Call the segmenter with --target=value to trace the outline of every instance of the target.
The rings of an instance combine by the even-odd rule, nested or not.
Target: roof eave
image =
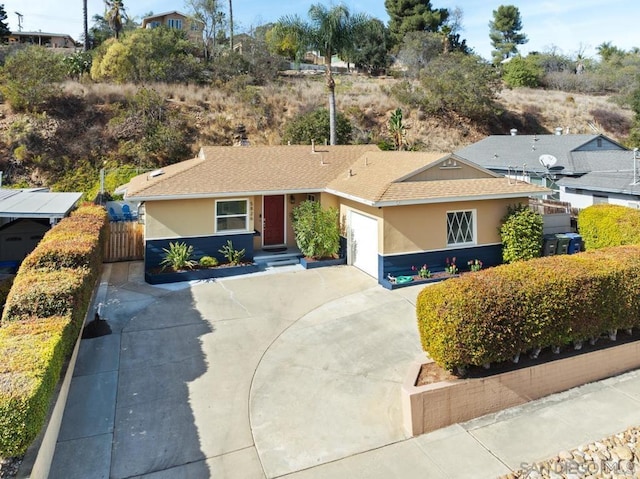
[[[502,199],[510,199],[534,196],[537,197],[553,193],[551,190],[537,191],[505,193],[497,194],[490,194],[470,196],[442,197],[402,200],[390,200],[374,202],[371,206],[377,207],[400,206],[443,203],[479,201]]]
[[[136,196],[135,194],[131,195],[125,195],[125,199],[139,201],[159,201],[174,200],[197,199],[224,198],[251,196],[262,196],[290,194],[304,194],[317,193],[323,191],[323,188],[304,188],[302,189],[270,190],[242,191],[232,192],[222,192],[187,194],[163,195],[144,195]]]

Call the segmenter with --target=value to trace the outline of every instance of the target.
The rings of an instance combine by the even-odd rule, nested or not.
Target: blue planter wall
[[[145,271],[159,266],[164,257],[164,253],[163,249],[168,249],[170,242],[185,243],[194,247],[194,258],[198,259],[204,256],[210,256],[215,257],[221,264],[227,261],[219,251],[226,244],[228,239],[232,241],[234,249],[238,250],[245,249],[244,261],[253,261],[254,252],[253,247],[253,233],[242,234],[204,237],[187,237],[175,239],[149,240],[145,241]]]
[[[490,245],[488,246],[481,246],[452,250],[445,250],[388,256],[379,256],[378,261],[378,277],[380,281],[389,274],[393,276],[412,274],[412,266],[419,268],[426,264],[429,270],[432,272],[444,271],[447,257],[451,260],[455,256],[457,266],[461,272],[468,271],[467,261],[478,259],[482,261],[485,267],[494,266],[502,264],[502,245]]]

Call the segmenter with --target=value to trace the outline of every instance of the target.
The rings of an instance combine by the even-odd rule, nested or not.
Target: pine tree
[[[433,9],[430,0],[385,0],[385,7],[390,18],[389,27],[390,36],[395,45],[399,45],[405,34],[414,31],[419,31],[438,32],[440,28],[446,21],[449,15],[449,10],[445,8]]]
[[[493,20],[489,23],[491,44],[495,48],[492,52],[493,60],[493,64],[498,64],[504,60],[516,55],[518,52],[517,46],[524,44],[528,41],[527,35],[519,32],[522,30],[522,22],[519,10],[516,6],[510,5],[501,5],[498,9],[493,11]]]
[[[0,4],[0,43],[4,43],[8,37],[11,33],[6,22],[7,18],[7,15],[4,8],[4,4]]]

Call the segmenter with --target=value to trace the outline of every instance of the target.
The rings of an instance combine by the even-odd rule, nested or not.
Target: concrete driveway
[[[419,287],[393,292],[382,289],[373,279],[351,266],[308,270],[293,268],[288,272],[158,288],[142,284],[140,263],[107,264],[101,288],[106,306],[103,313],[114,331],[110,336],[83,340],[50,477],[81,478],[143,478],[278,477],[406,439],[401,429],[400,385],[410,362],[420,353],[413,303]]]

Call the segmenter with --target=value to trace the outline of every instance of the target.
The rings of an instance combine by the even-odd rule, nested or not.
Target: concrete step
[[[297,257],[295,258],[282,259],[271,261],[266,262],[266,266],[269,267],[276,267],[294,265],[299,264],[299,260]]]

